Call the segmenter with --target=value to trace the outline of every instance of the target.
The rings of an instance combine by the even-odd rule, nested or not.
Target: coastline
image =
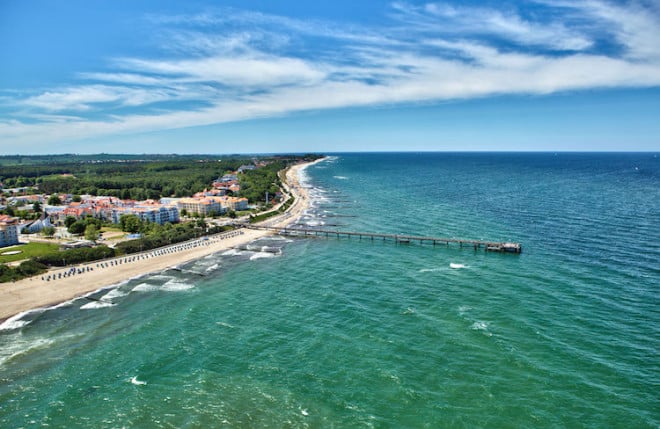
[[[145,252],[113,258],[104,262],[110,263],[109,267],[99,267],[99,261],[76,265],[76,268],[84,271],[80,274],[44,282],[39,275],[12,283],[0,283],[0,323],[32,310],[45,309],[86,295],[101,289],[112,287],[128,280],[161,271],[248,243],[273,233],[260,230],[242,229],[212,236],[207,240],[199,239]],[[321,158],[317,161],[293,165],[286,172],[288,189],[295,199],[293,203],[285,213],[270,218],[265,221],[274,226],[285,226],[298,218],[309,206],[308,192],[300,183],[300,175],[306,168],[325,159]],[[70,267],[50,270],[49,274],[65,273]]]

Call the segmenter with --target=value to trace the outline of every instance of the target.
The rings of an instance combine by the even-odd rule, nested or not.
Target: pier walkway
[[[243,225],[248,229],[269,230],[281,235],[290,236],[316,236],[327,237],[369,239],[371,240],[378,239],[393,241],[398,244],[408,244],[412,242],[429,243],[434,245],[441,244],[457,244],[461,247],[472,247],[476,250],[483,248],[485,251],[515,253],[521,253],[522,247],[520,243],[508,242],[499,242],[436,237],[407,235],[348,231],[329,230],[314,228],[284,227],[277,227],[258,225]]]

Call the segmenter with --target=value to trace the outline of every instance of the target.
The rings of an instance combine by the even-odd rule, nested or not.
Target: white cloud
[[[149,60],[127,59],[122,61],[123,67],[141,72],[154,73],[171,76],[178,81],[214,82],[225,85],[242,87],[269,86],[296,83],[308,84],[323,79],[325,74],[319,66],[314,66],[301,59],[275,56],[262,54],[257,56],[251,54],[243,56],[217,56],[198,59],[169,61],[165,60]]]
[[[625,55],[636,60],[660,59],[660,13],[660,4],[656,3],[645,6],[639,2],[633,2],[623,5],[610,2],[591,0],[537,0],[538,2],[551,6],[577,11],[580,16],[588,17],[592,22],[598,23],[601,31],[611,34],[625,49]]]
[[[119,100],[120,94],[108,87],[100,86],[83,86],[51,91],[47,91],[41,94],[27,98],[21,103],[28,106],[40,108],[47,111],[78,110],[78,111],[89,110],[94,103],[104,103],[113,102]]]
[[[439,3],[431,3],[421,6],[416,6],[403,3],[395,3],[394,7],[398,12],[396,16],[399,20],[438,35],[453,35],[458,34],[465,36],[489,35],[503,38],[522,45],[543,46],[551,49],[580,51],[590,47],[594,44],[591,39],[578,31],[567,28],[562,22],[529,21],[512,11],[505,11],[475,7],[461,6],[455,6]]]
[[[202,91],[199,87],[189,86],[176,88],[176,81],[171,84],[167,86],[156,86],[152,83],[149,88],[118,85],[85,85],[77,87],[62,88],[32,96],[20,101],[19,104],[49,112],[75,111],[79,112],[94,111],[99,111],[104,107],[109,108],[133,106],[144,106],[159,102],[188,100],[203,97],[203,93],[208,96],[209,91]],[[90,75],[98,80],[121,82],[122,77],[128,77],[123,83],[130,83],[131,80],[143,82],[147,81],[145,77],[135,74],[126,75],[121,73],[116,75],[110,74]]]
[[[172,36],[156,57],[115,59],[106,71],[80,71],[81,84],[46,90],[23,99],[13,94],[0,98],[0,104],[22,107],[0,122],[0,145],[40,141],[53,142],[122,133],[133,133],[204,125],[280,115],[306,110],[464,99],[505,94],[546,94],[561,91],[607,88],[660,86],[660,54],[652,39],[660,40],[657,11],[637,6],[626,9],[599,1],[565,2],[561,0],[542,0],[545,6],[571,15],[567,22],[591,22],[588,26],[526,20],[514,12],[431,3],[419,7],[400,2],[393,5],[398,25],[385,28],[346,29],[325,24],[315,28],[310,23],[255,13],[242,13],[232,23],[249,23],[249,28],[226,29],[216,14],[161,19],[158,25],[186,23],[185,29],[166,28]],[[623,55],[605,54],[593,49],[595,28],[600,38],[609,38],[625,47]],[[164,101],[192,101],[196,107],[153,110],[153,104]],[[492,35],[526,46],[520,49],[494,44]],[[334,43],[318,45],[306,40],[311,36],[334,38]],[[275,42],[264,41],[264,35],[277,34],[278,25],[283,35]],[[132,113],[118,113],[115,107],[128,107]],[[471,29],[475,26],[489,37],[482,37]],[[528,45],[541,45],[544,49],[532,50]],[[253,28],[268,24],[268,29]],[[213,32],[204,32],[211,25]]]
[[[117,83],[128,85],[155,86],[163,86],[168,85],[172,82],[162,78],[135,73],[113,73],[103,72],[93,73],[87,72],[85,73],[79,73],[79,78],[86,80]]]

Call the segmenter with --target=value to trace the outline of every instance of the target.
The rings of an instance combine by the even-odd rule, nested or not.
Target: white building
[[[5,247],[17,244],[19,243],[18,236],[18,218],[11,217],[6,215],[0,215],[0,247]]]
[[[156,223],[162,225],[168,222],[173,223],[179,222],[179,209],[175,206],[163,206],[157,205],[155,206],[141,206],[117,208],[112,209],[110,216],[113,223],[120,223],[120,219],[122,215],[134,214],[144,221]]]

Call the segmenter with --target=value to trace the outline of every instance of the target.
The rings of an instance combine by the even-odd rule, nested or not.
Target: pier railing
[[[272,231],[280,235],[291,236],[312,236],[327,237],[369,239],[372,240],[379,239],[393,241],[398,244],[408,244],[412,242],[427,243],[435,245],[442,244],[457,244],[461,247],[472,247],[476,250],[481,249],[492,252],[521,253],[522,247],[520,243],[510,242],[500,242],[451,238],[424,236],[419,236],[403,234],[394,234],[363,232],[349,231],[330,230],[315,228],[283,227],[278,227],[259,225],[246,225],[246,228]]]

